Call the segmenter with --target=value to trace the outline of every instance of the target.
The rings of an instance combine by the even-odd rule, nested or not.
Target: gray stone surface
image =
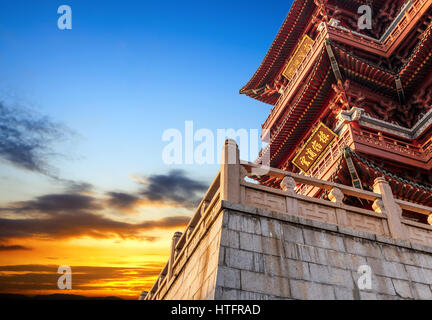
[[[222,266],[218,268],[218,272],[217,285],[221,287],[233,289],[240,289],[240,270],[232,268]]]
[[[235,248],[239,248],[240,245],[239,234],[237,231],[235,231],[227,229],[223,229],[221,236],[220,244],[225,247]]]
[[[335,288],[334,286],[335,295],[335,299],[340,300],[353,300],[355,299],[354,290],[346,288],[347,287],[340,287],[336,286]]]
[[[343,238],[331,233],[321,230],[308,229],[304,228],[303,232],[306,244],[323,248],[330,249],[343,252],[346,250],[344,245]]]
[[[216,299],[332,299],[353,300],[387,300],[410,299],[432,299],[432,254],[423,247],[414,248],[410,243],[371,235],[364,232],[342,228],[324,228],[322,223],[311,222],[306,219],[290,219],[263,209],[258,209],[255,214],[235,211],[231,209],[224,212],[224,221],[228,221],[221,234],[221,248],[225,253],[219,261],[218,279],[215,294]],[[358,268],[363,265],[371,266],[372,288],[361,290],[358,286]]]
[[[189,256],[177,278],[160,298],[173,299],[227,299],[231,300],[304,299],[383,300],[414,299],[432,299],[432,248],[372,235],[359,231],[327,225],[323,223],[266,210],[224,202],[216,221]],[[372,287],[361,289],[358,285],[358,280],[362,275],[358,273],[359,266],[368,265],[371,269]]]
[[[412,290],[411,292],[410,282],[408,281],[396,279],[392,279],[396,294],[400,297],[406,299],[412,299],[413,297]]]
[[[427,285],[419,283],[413,283],[413,285],[414,297],[417,299],[423,299],[432,300],[432,294],[431,287]]]
[[[257,253],[248,251],[240,250],[233,248],[226,248],[225,259],[226,265],[231,268],[242,270],[247,270],[259,272],[263,272],[264,270],[262,254]]]
[[[241,289],[245,291],[260,293],[265,294],[272,296],[286,297],[288,298],[290,297],[289,282],[289,278],[283,277],[270,276],[263,273],[259,273],[242,270],[241,273]]]
[[[308,300],[331,300],[335,299],[334,290],[332,286],[319,283],[299,280],[291,280],[292,297],[295,299]]]

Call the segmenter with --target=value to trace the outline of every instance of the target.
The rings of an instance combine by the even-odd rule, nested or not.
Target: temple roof
[[[290,54],[295,48],[297,42],[308,22],[313,12],[314,4],[313,0],[294,0],[291,8],[283,24],[261,64],[255,73],[249,81],[240,91],[241,94],[245,94],[266,103],[274,104],[279,96],[276,94],[268,96],[262,96],[258,93],[263,90],[266,84],[274,79],[281,70]]]
[[[327,1],[332,2],[335,8],[356,8],[365,1],[356,0],[294,0],[291,8],[287,16],[262,62],[257,70],[247,84],[240,89],[240,93],[269,104],[275,105],[281,93],[274,89],[267,90],[273,81],[279,81],[281,72],[287,61],[296,48],[299,41],[306,30],[310,22],[314,21],[313,17],[319,9],[316,3],[321,3],[326,6]],[[392,12],[398,12],[402,9],[404,1],[377,0],[372,3],[374,10],[384,15],[390,5],[392,8]],[[406,78],[403,74],[408,70],[400,70],[400,74],[403,85],[412,86],[411,70],[416,69],[418,65],[413,57],[409,57],[408,59],[412,65],[403,65],[409,69]],[[424,57],[424,52],[428,52],[428,47],[427,38],[431,35],[427,32],[419,45],[416,49],[413,55],[417,54]],[[357,32],[357,36],[366,36],[360,40],[385,48],[382,44],[382,39],[373,39]],[[389,72],[386,76],[386,82],[395,76]],[[394,83],[390,84],[386,84],[387,88],[393,89]],[[389,37],[389,31],[387,30],[382,36]],[[393,22],[400,22],[400,19]],[[395,5],[397,9],[393,8]]]
[[[407,62],[402,66],[399,72],[399,76],[405,88],[410,88],[416,85],[414,80],[419,78],[415,76],[420,73],[420,74],[424,74],[426,71],[425,65],[430,63],[432,55],[432,22],[422,35],[420,40],[418,44],[413,51],[411,55],[407,58]]]
[[[303,86],[298,88],[298,94],[294,94],[293,98],[277,116],[273,116],[279,109],[275,107],[269,116],[274,118],[272,126],[271,139],[269,144],[257,161],[261,161],[266,153],[270,152],[270,165],[276,167],[280,164],[284,157],[291,152],[299,140],[316,119],[319,114],[332,83],[336,83],[330,64],[330,59],[324,45],[315,49],[320,52],[316,57],[312,66],[303,81]],[[423,33],[419,42],[398,73],[388,70],[356,56],[334,40],[326,40],[335,56],[338,66],[341,70],[343,80],[353,78],[359,83],[390,97],[397,97],[396,79],[400,77],[404,90],[417,85],[428,69],[432,60],[432,23]],[[261,98],[266,96],[262,94]]]

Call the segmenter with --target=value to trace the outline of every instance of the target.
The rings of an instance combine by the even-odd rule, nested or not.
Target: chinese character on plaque
[[[318,126],[314,131],[300,150],[293,159],[292,163],[306,174],[317,164],[319,160],[325,153],[330,146],[336,139],[338,136],[330,129],[322,123],[320,122]]]

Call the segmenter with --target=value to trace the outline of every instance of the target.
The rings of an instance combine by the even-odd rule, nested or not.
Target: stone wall
[[[164,283],[161,290],[155,299],[178,300],[205,300],[214,299],[217,269],[219,257],[218,258],[221,230],[223,216],[219,214],[215,221],[209,226],[207,231],[194,248],[188,254],[188,259],[184,266],[168,283]]]
[[[223,201],[222,208],[222,227],[215,294],[214,299],[432,299],[432,248],[404,241],[398,240],[289,215]],[[359,276],[357,271],[360,265],[369,265],[372,270],[372,290],[359,290],[357,283]]]

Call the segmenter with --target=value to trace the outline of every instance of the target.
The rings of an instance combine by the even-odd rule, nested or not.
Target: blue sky
[[[86,1],[82,0],[58,1],[10,1],[0,0],[0,99],[12,105],[28,108],[70,128],[75,133],[55,146],[55,150],[62,155],[52,157],[49,162],[62,178],[89,182],[103,189],[122,189],[134,188],[129,175],[163,173],[173,169],[163,163],[161,158],[162,150],[167,143],[161,140],[162,132],[170,127],[183,131],[185,120],[193,120],[196,129],[208,128],[214,131],[218,128],[260,128],[271,107],[238,94],[238,90],[246,83],[259,65],[284,19],[292,1],[276,1],[268,5],[260,1],[111,1]],[[0,188],[12,198],[11,190],[21,190],[23,198],[57,187],[50,180],[37,174],[15,169],[7,163],[0,161],[0,176],[7,177],[21,186],[15,189],[9,184]],[[184,165],[179,167],[197,179],[210,182],[216,172],[217,166]],[[62,3],[72,7],[73,30],[60,31],[57,27],[57,9]],[[14,199],[20,196],[13,192]]]
[[[289,9],[291,1],[275,1],[270,4],[259,1],[117,1],[73,0],[60,1],[44,0],[0,0],[0,265],[2,269],[0,293],[44,294],[57,293],[57,265],[67,265],[85,275],[82,281],[75,277],[72,293],[91,296],[115,295],[136,300],[141,290],[149,289],[167,260],[172,234],[185,228],[194,209],[216,174],[220,165],[166,165],[162,159],[162,152],[168,143],[162,140],[163,131],[172,128],[184,133],[185,121],[193,121],[195,130],[210,129],[215,135],[217,129],[259,129],[269,113],[270,107],[238,93],[257,69],[271,44]],[[72,8],[72,30],[58,30],[58,6],[66,4]],[[31,280],[23,280],[17,269],[32,275]],[[213,150],[219,159],[221,150]],[[47,272],[52,279],[46,282]]]

